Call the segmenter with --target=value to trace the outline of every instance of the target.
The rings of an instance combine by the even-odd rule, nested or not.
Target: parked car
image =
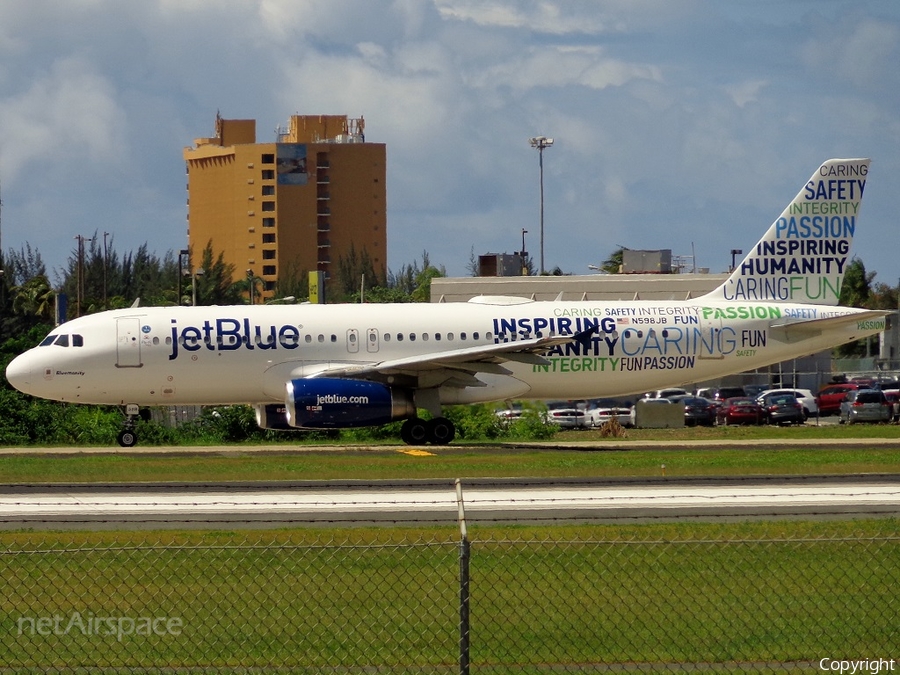
[[[753,399],[749,397],[731,397],[724,400],[717,410],[717,424],[721,425],[736,424],[753,424],[757,425],[762,424],[765,420],[765,415],[760,405]]]
[[[900,389],[894,388],[889,389],[882,389],[883,392],[888,401],[892,404],[892,421],[897,422],[900,418]]]
[[[632,421],[631,412],[632,408],[628,406],[610,405],[601,405],[591,404],[588,408],[587,413],[589,426],[595,427],[599,427],[614,418],[623,426],[631,426]]]
[[[567,401],[556,401],[547,403],[548,410],[545,414],[545,419],[563,429],[583,429],[589,427],[588,416],[586,411],[578,406],[575,402]]]
[[[716,413],[717,407],[713,402],[708,399],[695,396],[687,395],[670,397],[671,403],[684,405],[685,411],[685,426],[695,426],[699,425],[710,426],[714,425],[716,421]]]
[[[681,396],[688,395],[688,392],[682,388],[667,388],[659,390],[655,392],[649,392],[643,396],[645,399],[652,398],[670,398],[674,396]]]
[[[873,422],[889,422],[893,416],[893,407],[886,397],[883,391],[871,389],[857,389],[847,393],[844,401],[840,405],[840,423],[851,423],[868,421]]]
[[[514,404],[507,408],[499,409],[495,411],[495,415],[497,416],[504,427],[510,424],[521,417],[523,413],[523,408],[521,404]]]
[[[794,396],[801,404],[803,408],[805,419],[811,416],[815,416],[819,414],[819,409],[817,404],[816,397],[811,390],[806,389],[788,388],[782,388],[778,389],[771,389],[764,391],[757,395],[756,399],[759,403],[763,397],[774,394],[788,394]]]
[[[816,397],[817,404],[820,416],[825,416],[833,414],[839,414],[841,402],[845,399],[847,392],[859,390],[859,385],[850,383],[833,383],[823,387],[818,393]]]
[[[756,398],[765,392],[771,390],[771,385],[752,384],[750,385],[744,385],[743,387],[745,396]]]
[[[800,401],[790,393],[769,393],[757,399],[764,412],[767,423],[780,425],[789,424],[803,424],[806,418],[805,411]]]

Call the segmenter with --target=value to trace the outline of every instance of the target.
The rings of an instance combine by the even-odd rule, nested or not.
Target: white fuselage
[[[750,370],[864,337],[884,329],[884,319],[851,321],[834,326],[788,334],[783,326],[865,312],[850,308],[782,303],[705,301],[691,301],[461,303],[457,304],[331,305],[132,308],[82,317],[59,326],[50,335],[69,335],[68,346],[46,342],[13,360],[6,375],[19,390],[41,397],[78,403],[143,405],[269,403],[285,402],[286,383],[295,378],[313,377],[329,368],[368,364],[532,338],[541,335],[570,335],[596,325],[589,342],[561,344],[544,354],[546,365],[506,360],[501,364],[508,372],[475,372],[483,386],[437,386],[443,404],[479,402],[512,398],[587,398],[624,395],[705,380]]]

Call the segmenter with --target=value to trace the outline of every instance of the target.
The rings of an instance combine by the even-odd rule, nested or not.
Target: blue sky
[[[256,118],[258,139],[267,142],[292,113],[365,116],[367,140],[388,144],[388,264],[394,270],[427,252],[452,275],[465,275],[470,253],[513,252],[521,246],[521,230],[535,259],[539,251],[538,155],[527,139],[540,134],[556,139],[544,156],[546,265],[581,275],[621,245],[637,249],[667,248],[717,273],[729,267],[731,248],[750,249],[825,158],[870,156],[873,161],[853,250],[884,284],[900,279],[900,234],[894,199],[900,180],[900,4],[894,0],[546,0],[535,2],[512,0],[148,0],[138,3],[109,0],[0,0],[0,177],[3,251],[31,243],[51,269],[61,269],[75,247],[74,236],[110,231],[120,254],[146,242],[158,255],[186,246],[186,197],[182,148],[211,133],[217,110],[226,118]]]

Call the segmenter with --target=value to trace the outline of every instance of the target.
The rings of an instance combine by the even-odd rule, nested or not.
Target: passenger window
[[[409,337],[410,341],[414,341],[416,340],[416,336],[414,333],[410,333]]]
[[[384,333],[384,341],[386,342],[390,342],[390,334],[388,333]]]
[[[460,339],[464,341],[467,339],[467,335],[465,332],[461,332],[460,335]]]
[[[305,342],[307,343],[311,343],[312,339],[312,337],[310,334],[306,334],[308,335],[305,335]]]
[[[478,340],[479,338],[479,332],[474,332],[473,334],[473,338],[474,340]]]
[[[403,340],[403,336],[402,333],[398,333],[397,336],[397,341],[400,342]]]
[[[454,339],[454,333],[451,332],[447,334],[447,338],[449,341],[453,341]]]
[[[337,336],[334,334],[332,334],[331,337],[331,342],[333,343],[337,342]]]
[[[441,339],[441,335],[440,333],[436,333],[435,336],[434,335],[436,341],[440,341]]]
[[[318,342],[320,343],[324,343],[325,339],[323,334],[319,334],[317,338]]]

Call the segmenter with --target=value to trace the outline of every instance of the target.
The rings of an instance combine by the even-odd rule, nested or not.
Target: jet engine
[[[261,404],[255,406],[255,413],[257,425],[262,429],[285,430],[292,430],[294,429],[288,421],[286,405],[282,404]]]
[[[294,379],[287,383],[286,420],[291,427],[317,429],[358,427],[377,425],[400,419],[415,417],[416,411],[411,390],[392,388],[376,382],[330,378],[314,378],[310,379]]]

